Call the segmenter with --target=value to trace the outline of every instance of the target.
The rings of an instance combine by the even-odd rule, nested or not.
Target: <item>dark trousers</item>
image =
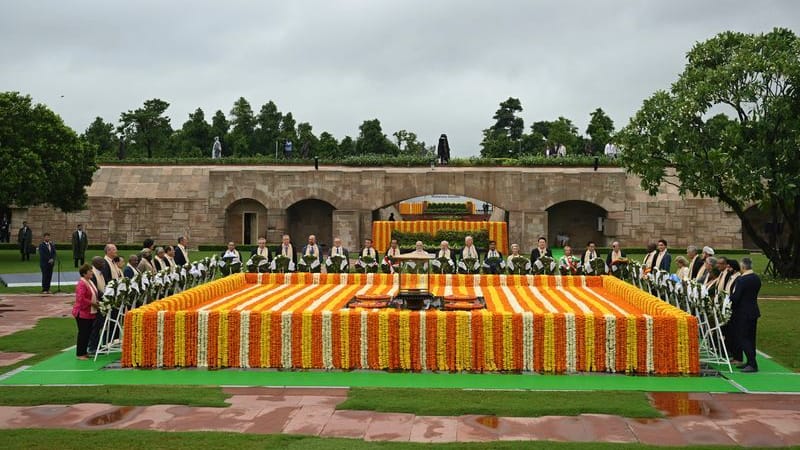
[[[74,259],[74,267],[76,267],[77,268],[81,266],[85,263],[85,259],[84,255],[76,255]]]
[[[736,338],[744,355],[745,359],[744,362],[754,368],[758,368],[756,360],[756,348],[757,318],[747,319],[743,318],[741,319],[737,319],[736,326]]]
[[[102,330],[103,325],[105,321],[105,316],[100,313],[97,313],[92,325],[91,330],[90,336],[88,342],[88,348],[90,353],[95,353],[98,347],[104,344],[107,340],[101,338],[100,334]]]
[[[78,330],[76,349],[76,356],[83,356],[87,355],[87,350],[90,336],[92,331],[93,325],[95,319],[90,319],[76,318]]]
[[[732,317],[729,322],[722,326],[722,331],[726,348],[727,349],[728,357],[739,361],[743,361],[743,352],[739,340],[736,335],[735,322],[735,318]]]
[[[49,291],[51,284],[53,272],[53,264],[46,264],[41,266],[42,278],[42,291]]]
[[[22,262],[23,261],[29,261],[30,259],[30,255],[29,250],[26,246],[22,246],[20,249]]]

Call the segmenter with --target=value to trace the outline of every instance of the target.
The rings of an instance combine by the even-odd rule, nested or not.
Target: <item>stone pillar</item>
[[[357,252],[360,247],[361,237],[361,215],[359,210],[333,210],[332,218],[333,236],[341,238],[343,246],[351,251]]]
[[[268,243],[279,243],[282,239],[282,235],[288,231],[288,226],[286,210],[277,208],[267,209],[266,238]]]
[[[519,244],[522,255],[530,251],[536,243],[539,236],[547,236],[548,215],[547,211],[512,211],[509,211],[509,246],[514,243]]]

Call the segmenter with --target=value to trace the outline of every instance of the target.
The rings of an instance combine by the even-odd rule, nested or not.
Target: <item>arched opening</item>
[[[314,199],[305,199],[297,202],[291,205],[287,210],[288,231],[295,245],[299,248],[305,244],[309,235],[314,234],[323,250],[332,244],[333,236],[333,212],[336,208],[329,203],[322,200]]]
[[[267,228],[267,210],[264,205],[257,201],[249,198],[235,201],[226,209],[225,230],[225,240],[244,245],[255,245],[259,236],[265,236]]]
[[[607,246],[604,234],[604,224],[608,212],[603,208],[593,203],[576,200],[571,200],[555,204],[547,209],[548,215],[548,242],[553,246],[563,246],[565,240],[572,246],[579,249],[583,249],[588,241],[593,241],[599,246]]]
[[[788,238],[788,231],[780,217],[776,220],[772,218],[768,212],[762,210],[755,206],[752,206],[745,211],[745,217],[753,226],[757,234],[769,243],[770,235],[774,230],[776,233],[776,245],[779,245]],[[751,236],[745,230],[742,226],[742,247],[745,249],[756,250],[760,248],[754,242]]]

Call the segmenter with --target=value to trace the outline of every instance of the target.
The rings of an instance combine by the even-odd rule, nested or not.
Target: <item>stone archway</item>
[[[308,236],[312,234],[316,235],[318,243],[324,247],[331,247],[333,238],[333,212],[336,208],[328,202],[317,199],[307,199],[296,202],[287,208],[288,233],[298,250],[306,243]]]
[[[259,236],[265,236],[267,229],[267,210],[265,206],[257,200],[246,198],[237,200],[230,204],[226,210],[225,217],[225,242],[232,241],[237,244],[246,245],[255,245]]]
[[[593,241],[599,246],[606,246],[606,242],[602,227],[607,215],[607,210],[591,202],[577,200],[569,200],[552,205],[547,209],[548,217],[548,242],[553,246],[558,246],[558,235],[563,234],[569,237],[569,244],[576,249],[583,249],[588,241]]]
[[[752,206],[745,211],[745,217],[752,223],[757,234],[762,238],[768,241],[769,235],[774,228],[777,232],[777,236],[778,242],[785,242],[788,237],[788,229],[779,218],[777,223],[774,223],[768,212],[762,211],[756,206]],[[745,249],[758,250],[759,248],[742,226],[742,247]]]

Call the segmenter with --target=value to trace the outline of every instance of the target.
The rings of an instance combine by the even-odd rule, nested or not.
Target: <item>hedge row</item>
[[[442,240],[446,240],[450,243],[450,248],[458,249],[463,248],[465,236],[473,236],[474,245],[478,248],[483,249],[488,249],[489,235],[487,230],[473,231],[439,231],[434,235],[427,233],[404,232],[393,230],[390,238],[398,240],[398,245],[402,248],[414,248],[417,241],[422,241],[425,247],[438,248]]]

